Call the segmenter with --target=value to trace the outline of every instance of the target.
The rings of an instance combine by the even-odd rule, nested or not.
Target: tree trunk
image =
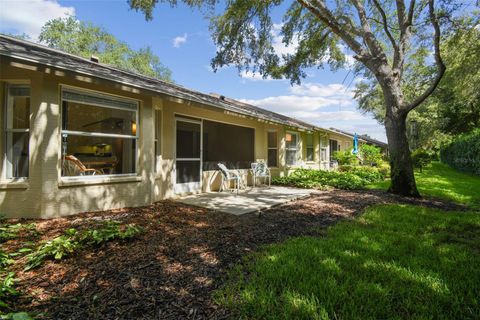
[[[412,160],[406,134],[406,115],[387,115],[385,122],[390,157],[391,173],[391,183],[388,192],[405,196],[420,197],[420,195],[417,189],[415,180]]]

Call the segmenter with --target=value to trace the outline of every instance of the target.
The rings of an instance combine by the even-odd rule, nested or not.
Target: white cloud
[[[242,78],[254,81],[268,81],[281,80],[285,80],[283,79],[274,79],[268,75],[265,79],[260,73],[256,72],[248,71],[245,70],[240,72],[240,75]]]
[[[333,127],[352,132],[357,132],[362,134],[366,133],[380,140],[385,141],[385,133],[383,127],[374,120],[363,114],[357,110],[357,105],[354,99],[353,88],[348,88],[342,84],[337,83],[325,85],[318,83],[306,83],[301,85],[290,87],[289,94],[285,95],[273,96],[257,99],[240,99],[240,101],[254,105],[326,128]]]
[[[298,111],[317,111],[318,109],[331,106],[332,107],[338,106],[341,107],[351,107],[354,103],[352,90],[341,84],[334,84],[324,85],[316,83],[305,83],[305,84],[294,86],[290,88],[290,95],[284,95],[268,97],[260,99],[245,99],[241,101],[277,112],[290,113]]]
[[[187,38],[188,36],[185,32],[183,36],[178,36],[173,39],[173,47],[178,48],[183,44],[185,44],[187,42]]]
[[[290,54],[294,54],[299,46],[297,34],[294,35],[290,44],[290,45],[286,46],[282,41],[283,37],[280,34],[281,29],[283,25],[281,24],[274,24],[272,30],[272,34],[273,38],[272,45],[274,49],[276,54],[280,56]]]
[[[36,41],[40,33],[42,26],[49,20],[70,15],[75,15],[75,8],[71,7],[63,6],[54,0],[23,0],[21,1],[1,0],[0,21],[0,31],[21,34],[26,33],[32,40]]]
[[[341,99],[353,99],[354,94],[351,89],[342,84],[332,84],[324,85],[316,83],[304,83],[306,84],[292,86],[290,90],[292,94],[297,95],[303,95],[315,97],[337,97]]]
[[[311,112],[307,111],[297,111],[289,113],[289,116],[309,122],[326,121],[346,121],[361,120],[365,120],[369,119],[362,114],[358,112],[354,111],[315,111]]]

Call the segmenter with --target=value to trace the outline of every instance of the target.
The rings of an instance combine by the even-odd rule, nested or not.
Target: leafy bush
[[[27,255],[28,259],[25,269],[25,271],[35,268],[41,265],[45,259],[51,258],[58,260],[75,252],[84,247],[97,245],[116,239],[122,239],[120,240],[131,238],[141,232],[141,230],[138,226],[131,224],[124,226],[120,225],[120,223],[115,221],[108,221],[101,226],[100,228],[91,230],[78,231],[75,229],[68,229],[64,234],[44,243],[37,248],[37,250]]]
[[[418,149],[411,153],[411,155],[414,168],[420,169],[420,172],[422,172],[422,169],[430,164],[432,160],[432,156],[426,151],[423,149]]]
[[[272,184],[293,186],[303,188],[311,188],[324,189],[328,187],[333,187],[341,189],[359,189],[368,184],[375,181],[375,182],[383,179],[383,175],[375,168],[358,167],[350,166],[351,172],[314,170],[310,169],[297,169],[288,176],[284,177],[277,177],[272,179]]]
[[[55,238],[47,242],[42,245],[34,252],[28,255],[28,261],[26,266],[25,271],[32,269],[41,265],[43,261],[47,258],[53,258],[59,261],[63,257],[68,255],[76,251],[80,247],[80,243],[75,240],[76,230],[74,229],[68,229],[66,234]]]
[[[459,137],[449,144],[444,146],[440,151],[440,158],[443,163],[447,164],[453,168],[463,171],[469,172],[480,175],[480,129],[477,129],[468,134],[460,135]]]
[[[382,162],[382,156],[380,148],[370,145],[364,144],[360,146],[359,151],[360,156],[363,160],[363,164],[368,165],[377,165]]]
[[[390,165],[387,162],[383,161],[377,166],[377,167],[380,173],[385,177],[389,177],[391,168],[390,169]]]
[[[7,300],[19,295],[19,292],[14,288],[16,280],[14,272],[10,272],[2,271],[0,274],[0,308],[4,309],[9,307]]]
[[[134,224],[130,224],[125,226],[121,226],[118,222],[114,221],[107,221],[103,227],[98,229],[92,230],[87,230],[82,233],[79,238],[79,242],[85,245],[97,245],[109,241],[116,239],[121,239],[121,240],[134,237],[137,234],[141,232],[140,228]]]
[[[344,172],[348,172],[353,174],[365,180],[369,183],[377,182],[381,181],[385,179],[387,175],[377,167],[361,166],[341,166],[340,168],[339,166],[339,171]]]
[[[354,165],[359,163],[357,156],[351,153],[351,150],[347,150],[343,151],[335,151],[332,158],[337,161],[340,165]]]
[[[16,223],[18,224],[7,224],[1,223],[0,226],[0,243],[16,238],[20,232],[26,232],[30,234],[36,234],[36,226],[34,223],[26,224]]]

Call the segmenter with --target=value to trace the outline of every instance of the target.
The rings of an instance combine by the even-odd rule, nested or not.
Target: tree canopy
[[[128,44],[119,40],[114,36],[102,28],[91,23],[79,21],[74,17],[70,16],[65,18],[59,18],[48,21],[42,28],[39,40],[51,47],[76,55],[89,58],[93,55],[97,56],[101,62],[124,70],[138,73],[147,76],[167,81],[172,81],[171,76],[171,71],[161,63],[160,58],[148,47],[137,50],[132,49]]]
[[[450,136],[469,132],[480,126],[480,66],[478,60],[480,53],[480,18],[474,16],[458,17],[455,22],[456,28],[445,34],[441,49],[442,54],[447,70],[436,90],[426,101],[409,115],[409,119],[416,122],[417,132],[409,138],[416,141],[413,145],[434,151],[438,151],[440,144],[448,140]],[[383,122],[385,118],[385,109],[381,93],[381,88],[376,84],[371,86],[367,84],[360,84],[357,88],[356,95],[361,110],[372,114],[379,122]],[[425,51],[415,57],[412,67],[416,69],[416,73],[426,77],[434,71],[424,62],[430,58],[429,52]],[[405,86],[408,91],[417,90],[416,84],[419,82],[415,80]],[[412,126],[408,132],[412,132]]]
[[[356,62],[355,73],[365,78],[364,85],[373,88],[378,86],[385,108],[385,126],[389,145],[392,182],[389,191],[402,195],[418,196],[406,132],[406,119],[408,114],[432,94],[443,76],[446,68],[440,52],[442,33],[450,27],[453,14],[464,6],[464,2],[449,0],[301,0],[294,1],[274,0],[229,0],[225,2],[216,0],[182,0],[185,4],[195,7],[207,7],[211,16],[211,31],[218,50],[211,63],[214,69],[227,65],[235,65],[239,70],[243,69],[257,71],[265,77],[290,79],[292,83],[299,83],[306,75],[306,69],[327,64],[335,69],[346,63],[345,54],[352,54]],[[152,19],[155,6],[160,3],[178,4],[179,0],[128,0],[131,8],[144,12],[146,19]],[[424,66],[435,71],[430,73],[419,72],[414,66],[417,56],[422,56],[426,52],[431,52],[430,58],[424,60]],[[275,43],[278,39],[291,50],[279,50]],[[280,11],[283,20],[279,21],[273,17]],[[407,90],[412,83],[416,90]]]

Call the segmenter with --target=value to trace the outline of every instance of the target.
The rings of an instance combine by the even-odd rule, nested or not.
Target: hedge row
[[[379,169],[372,167],[359,167],[347,166],[342,169],[346,171],[328,171],[309,169],[297,169],[289,175],[285,177],[276,177],[272,179],[272,184],[298,187],[301,188],[311,188],[324,189],[330,187],[342,189],[359,189],[370,183],[381,181],[385,179],[385,175],[380,172]]]
[[[461,135],[451,143],[443,147],[440,151],[440,158],[442,162],[456,169],[480,175],[480,129],[477,129],[468,134]]]

